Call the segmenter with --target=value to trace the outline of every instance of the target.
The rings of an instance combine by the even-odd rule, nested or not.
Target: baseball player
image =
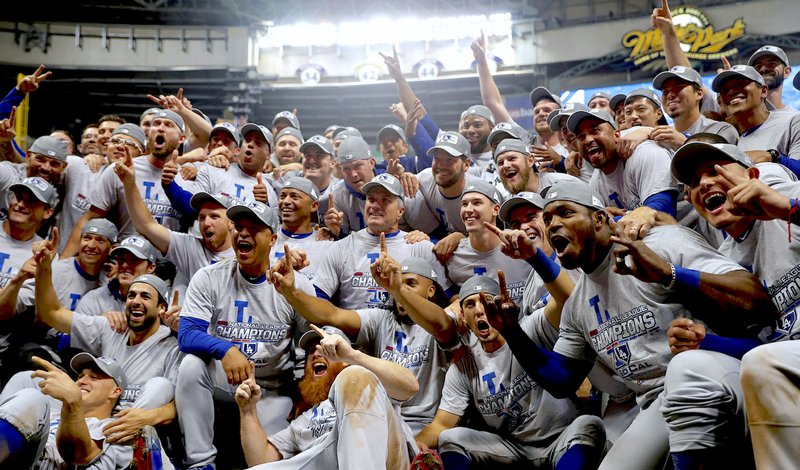
[[[272,121],[272,132],[275,136],[283,130],[288,127],[300,130],[300,121],[295,113],[287,110],[277,112]]]
[[[599,108],[611,112],[610,101],[612,97],[609,93],[602,91],[598,91],[591,95],[586,105],[589,109],[595,109]]]
[[[8,194],[12,185],[20,183],[26,178],[39,177],[54,186],[61,183],[61,178],[67,166],[67,151],[66,144],[57,138],[49,136],[42,136],[34,141],[29,150],[25,163],[13,163],[9,161],[0,162],[0,193]],[[0,197],[0,218],[4,219],[8,217],[7,210],[8,200]]]
[[[494,158],[499,172],[500,180],[507,191],[512,195],[525,191],[537,193],[550,186],[555,182],[562,179],[575,179],[575,177],[564,173],[550,172],[539,172],[535,164],[534,156],[530,153],[526,144],[520,140],[514,139],[503,139],[494,150]]]
[[[601,420],[594,416],[579,416],[579,411],[571,400],[555,398],[534,382],[515,359],[504,338],[487,322],[488,310],[484,302],[493,302],[483,296],[497,296],[504,305],[512,305],[501,272],[500,285],[488,276],[474,276],[463,285],[460,292],[461,307],[472,334],[467,352],[454,361],[448,369],[441,401],[434,422],[416,436],[421,447],[438,447],[445,468],[470,468],[495,464],[518,464],[531,462],[536,468],[596,468],[605,447],[605,433]],[[517,323],[540,347],[551,348],[556,339],[562,302],[553,302]],[[469,406],[475,407],[485,423],[481,430],[457,426]],[[571,289],[572,282],[566,274],[558,274],[550,282],[566,283],[565,290]]]
[[[774,108],[774,112],[785,112],[791,114],[797,114],[798,110],[788,105],[784,104],[782,95],[783,89],[783,82],[791,76],[792,69],[785,51],[780,47],[772,45],[764,45],[752,54],[748,60],[748,65],[754,67],[758,73],[762,76],[768,89],[767,98]]]
[[[7,468],[40,468],[44,470],[64,468],[68,466],[104,470],[110,470],[128,467],[133,454],[130,446],[112,445],[102,432],[102,427],[113,421],[112,413],[126,384],[125,375],[116,361],[106,357],[95,357],[84,353],[74,357],[70,365],[79,378],[74,382],[66,372],[47,361],[34,356],[33,360],[41,369],[32,373],[38,385],[35,390],[13,390],[7,386],[0,395],[0,447],[4,448],[0,455],[0,466]]]
[[[318,296],[329,300],[338,294],[339,307],[345,309],[378,308],[390,308],[389,294],[377,284],[370,274],[370,266],[380,255],[379,237],[381,233],[385,234],[389,254],[396,259],[405,259],[411,257],[418,257],[428,260],[434,268],[438,279],[444,279],[444,270],[433,255],[431,242],[426,240],[411,244],[405,240],[406,233],[399,229],[399,223],[404,212],[403,189],[398,179],[388,174],[382,174],[375,177],[361,188],[366,193],[365,210],[367,228],[357,231],[346,238],[335,242],[322,262],[316,272],[314,283]],[[348,138],[342,145],[346,145]]]
[[[318,328],[312,325],[313,330],[306,332],[300,340],[300,345],[308,352],[304,378],[300,387],[305,406],[309,407],[285,429],[276,433],[266,434],[260,426],[257,410],[261,391],[252,374],[254,368],[251,363],[251,376],[236,389],[236,398],[240,411],[242,445],[249,465],[256,469],[277,469],[384,468],[394,470],[406,470],[416,450],[413,438],[394,407],[393,401],[403,401],[414,395],[419,388],[417,381],[407,369],[391,361],[373,357],[352,348],[348,339],[341,331],[330,327]],[[369,400],[358,399],[369,395]]]
[[[653,468],[666,457],[668,449],[675,453],[691,452],[697,446],[724,446],[725,437],[707,431],[729,424],[728,416],[697,416],[679,428],[668,426],[660,410],[665,400],[664,379],[671,356],[666,336],[670,322],[679,316],[693,314],[719,331],[734,329],[739,336],[769,323],[769,300],[756,278],[703,242],[695,232],[679,226],[664,226],[651,230],[643,241],[634,242],[621,233],[615,234],[599,199],[582,183],[558,182],[546,193],[544,217],[550,243],[556,251],[563,267],[568,269],[581,268],[584,272],[565,304],[557,340],[552,353],[538,346],[514,323],[494,325],[509,343],[516,358],[533,379],[556,397],[564,397],[574,392],[597,360],[616,372],[626,386],[637,394],[641,411],[604,459],[601,468]],[[677,387],[673,393],[690,393],[690,387]],[[718,369],[716,373],[724,375],[729,369]],[[702,292],[702,301],[693,301]]]
[[[329,208],[328,196],[332,194],[334,188],[342,181],[332,176],[334,166],[335,162],[333,156],[334,151],[332,146],[328,139],[321,135],[314,135],[301,145],[300,151],[303,155],[302,163],[303,167],[302,176],[312,182],[317,188],[320,201],[320,205],[318,210],[320,214],[325,214]]]
[[[551,130],[558,134],[560,143],[564,146],[567,152],[566,158],[564,164],[563,172],[569,173],[583,181],[588,183],[596,169],[584,161],[580,154],[577,146],[575,133],[571,132],[566,124],[569,117],[577,111],[588,111],[590,108],[579,103],[567,103],[561,108],[552,112],[548,117],[548,124]],[[620,114],[624,120],[624,101],[625,95],[621,95],[619,103]],[[556,165],[556,171],[562,172],[560,165]],[[568,164],[572,165],[570,172],[567,166]]]
[[[325,213],[325,223],[335,236],[340,238],[352,232],[361,230],[367,227],[364,212],[366,196],[362,188],[375,177],[374,167],[375,161],[368,144],[361,137],[353,136],[342,140],[337,150],[337,162],[342,171],[343,183],[333,189],[333,203],[343,217],[339,217],[341,220],[338,231],[334,224],[329,223],[330,219],[329,214]],[[328,212],[332,212],[332,207],[328,207]]]
[[[255,202],[248,205],[233,205],[226,213],[234,225],[233,245],[236,256],[201,269],[191,278],[182,310],[178,338],[181,350],[187,354],[180,365],[176,393],[176,402],[180,425],[185,437],[188,468],[210,467],[216,459],[217,449],[213,446],[214,399],[232,400],[236,386],[248,377],[250,362],[255,363],[255,380],[263,388],[258,405],[258,414],[266,433],[274,433],[286,427],[292,404],[288,388],[292,383],[292,339],[296,329],[307,329],[306,322],[273,287],[267,280],[270,252],[277,238],[278,222],[272,210],[264,204]],[[313,288],[303,275],[297,278],[299,287],[313,294]]]

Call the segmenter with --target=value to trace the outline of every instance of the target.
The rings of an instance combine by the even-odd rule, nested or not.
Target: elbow
[[[397,398],[401,401],[406,401],[414,397],[419,391],[419,383],[416,377],[411,377],[407,382],[403,388],[404,388]]]

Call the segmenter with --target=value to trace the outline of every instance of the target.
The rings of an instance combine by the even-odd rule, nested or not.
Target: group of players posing
[[[473,44],[484,102],[462,113],[459,132],[440,132],[403,78],[396,56],[385,58],[403,103],[392,107],[404,126],[386,126],[377,137],[385,162],[378,166],[359,130],[337,126],[304,140],[296,112],[279,112],[271,129],[256,124],[212,126],[179,95],[152,97],[161,106],[143,113],[140,126],[105,120],[78,147],[83,157],[73,156],[59,133],[37,139],[21,163],[0,163],[0,188],[10,196],[3,203],[1,308],[4,385],[0,399],[0,463],[9,467],[127,468],[132,458],[131,440],[144,434],[152,467],[208,468],[233,466],[236,452],[214,446],[229,403],[239,405],[239,440],[248,466],[260,468],[477,468],[499,464],[538,468],[695,468],[791,468],[797,459],[800,347],[796,347],[800,208],[795,158],[800,158],[800,115],[781,101],[782,82],[790,73],[785,53],[773,45],[759,49],[745,65],[722,69],[712,84],[716,102],[680,51],[665,1],[651,19],[664,34],[669,68],[652,81],[662,95],[643,88],[623,97],[595,95],[587,105],[566,103],[542,87],[533,90],[534,138],[511,121],[488,71],[482,39]],[[0,127],[0,153],[14,160],[13,113]],[[39,70],[10,92],[4,103],[33,90],[44,77]],[[170,442],[169,425],[178,422],[183,442]],[[728,122],[700,114],[708,106]],[[69,364],[78,377],[74,381],[57,363]],[[163,454],[152,427],[165,436]],[[36,234],[52,226],[46,240]]]

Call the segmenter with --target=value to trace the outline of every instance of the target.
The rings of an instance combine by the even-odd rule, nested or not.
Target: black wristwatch
[[[774,163],[779,163],[780,157],[781,156],[780,152],[775,149],[771,149],[766,151],[771,155],[771,161]]]

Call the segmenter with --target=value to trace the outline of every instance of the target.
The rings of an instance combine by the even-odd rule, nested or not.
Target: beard
[[[509,192],[513,195],[517,194],[521,192],[526,191],[527,186],[530,179],[530,175],[533,170],[529,166],[525,166],[521,168],[518,174],[518,178],[516,182],[512,184],[507,182],[503,182],[504,185]]]
[[[470,150],[473,155],[484,153],[485,150],[488,144],[488,134],[484,137],[483,137],[473,145],[471,146]]]
[[[331,362],[324,377],[318,378],[313,375],[313,371],[306,367],[306,371],[298,386],[300,395],[304,402],[311,406],[315,405],[322,402],[327,399],[333,383],[338,375],[348,364],[337,362]]]
[[[134,332],[139,332],[146,331],[151,328],[155,321],[160,318],[156,315],[157,316],[146,315],[143,321],[140,325],[132,325],[130,320],[130,316],[128,313],[128,318],[127,325],[130,330]]]
[[[775,90],[781,87],[784,81],[783,74],[779,73],[774,76],[765,78],[765,83],[767,86],[769,91]]]

